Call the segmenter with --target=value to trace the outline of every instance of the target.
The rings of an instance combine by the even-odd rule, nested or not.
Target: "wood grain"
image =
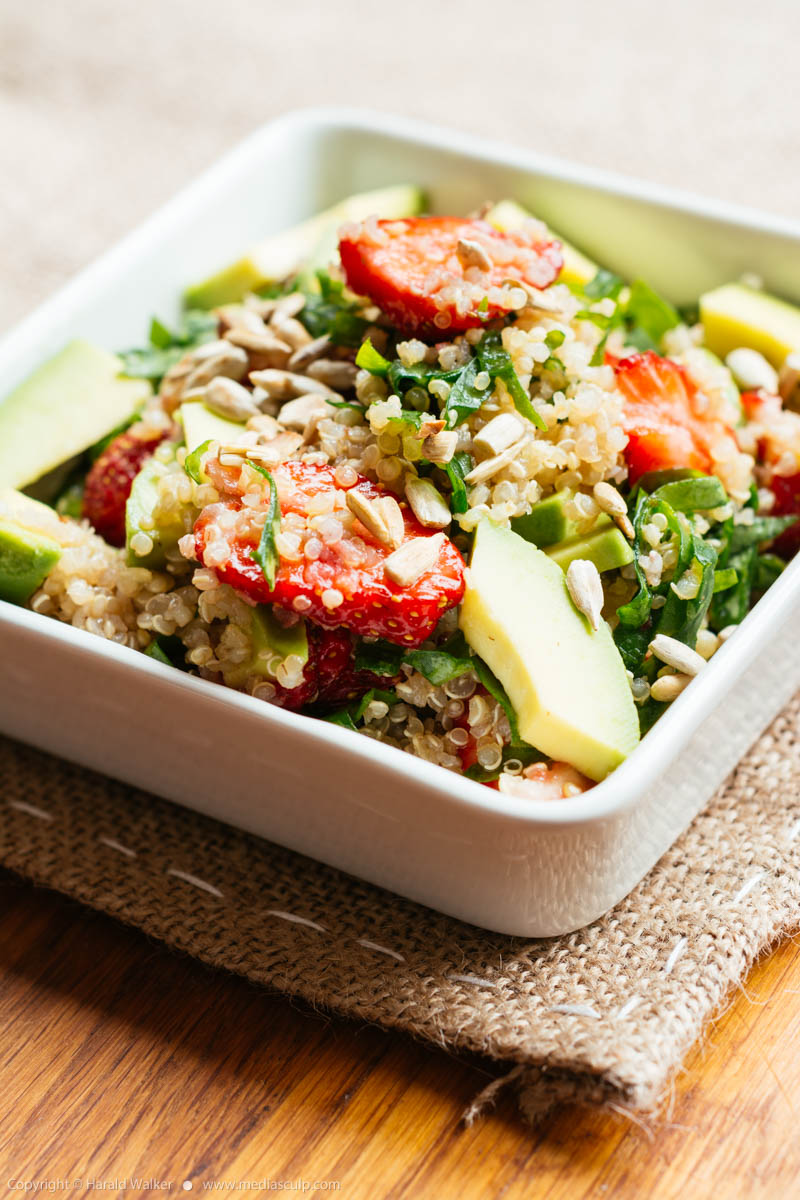
[[[800,949],[789,941],[760,965],[701,1047],[690,1056],[667,1116],[642,1128],[622,1116],[564,1109],[535,1132],[520,1122],[511,1098],[468,1130],[459,1124],[460,1114],[489,1077],[482,1065],[465,1063],[400,1036],[333,1020],[164,950],[138,934],[61,898],[0,873],[0,1187],[17,1196],[23,1181],[82,1180],[81,1193],[92,1179],[106,1182],[105,1195],[145,1194],[132,1180],[169,1180],[173,1196],[191,1179],[195,1194],[209,1181],[334,1180],[343,1197],[675,1197],[791,1196],[800,1172],[800,1053]]]

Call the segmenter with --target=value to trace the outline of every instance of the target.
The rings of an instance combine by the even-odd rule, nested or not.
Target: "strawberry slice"
[[[392,550],[376,539],[348,508],[347,493],[354,490],[370,502],[388,495],[379,486],[351,471],[353,483],[338,484],[333,468],[303,461],[284,462],[273,471],[282,516],[278,547],[280,555],[273,588],[252,555],[259,543],[270,486],[246,468],[217,468],[211,461],[205,467],[226,498],[203,509],[195,525],[196,555],[200,561],[216,570],[220,578],[256,602],[279,604],[326,628],[345,627],[362,636],[379,637],[401,645],[416,646],[430,636],[443,612],[460,602],[464,589],[464,561],[455,546],[444,536],[433,565],[404,587],[387,577],[384,565]],[[402,504],[403,542],[441,536],[419,524],[406,505]]]
[[[432,334],[463,331],[510,313],[512,287],[503,286],[509,281],[519,281],[541,290],[555,281],[563,264],[560,243],[542,237],[541,228],[533,221],[530,228],[502,233],[484,221],[449,217],[420,217],[401,220],[373,220],[342,232],[338,248],[348,284],[357,294],[367,296],[405,331]]]
[[[650,351],[629,356],[615,364],[617,386],[624,398],[623,427],[629,438],[625,453],[631,485],[649,471],[689,467],[713,475],[716,461],[724,458],[727,450],[734,456],[737,448],[732,429],[717,417],[705,411],[703,399],[684,366]]]
[[[96,532],[113,546],[125,545],[125,509],[134,479],[146,461],[164,438],[164,433],[145,432],[145,426],[135,425],[114,439],[97,458],[86,476],[81,514],[89,520]]]

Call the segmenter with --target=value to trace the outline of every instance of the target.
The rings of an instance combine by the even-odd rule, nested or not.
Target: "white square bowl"
[[[0,727],[5,733],[263,836],[465,920],[508,934],[545,937],[575,929],[602,914],[630,890],[674,840],[800,683],[800,564],[794,562],[630,758],[607,780],[579,798],[551,804],[518,801],[339,727],[273,707],[34,613],[0,602]],[[797,224],[394,118],[341,110],[312,110],[286,116],[258,131],[0,341],[0,377],[9,390],[71,337],[83,335],[114,350],[143,341],[151,313],[175,318],[183,286],[226,262],[263,235],[288,226],[353,192],[406,181],[423,185],[436,211],[467,212],[487,198],[514,197],[603,263],[627,276],[642,275],[677,303],[691,302],[704,290],[753,269],[777,293],[800,300],[800,228]]]

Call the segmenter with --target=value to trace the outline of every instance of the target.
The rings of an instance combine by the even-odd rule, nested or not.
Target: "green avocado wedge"
[[[484,519],[477,528],[460,615],[460,626],[470,647],[481,656],[503,685],[517,714],[520,736],[552,759],[567,762],[595,781],[601,781],[631,753],[639,741],[639,722],[625,669],[608,625],[603,621],[595,632],[571,602],[562,569],[548,556],[513,532]]]
[[[316,268],[328,266],[337,249],[337,232],[340,225],[349,221],[361,221],[373,215],[383,218],[400,218],[418,214],[424,206],[424,194],[418,187],[403,184],[354,195],[294,227],[269,236],[254,246],[241,258],[187,289],[184,298],[187,307],[207,309],[239,301],[247,293],[279,282],[298,271],[307,276]]]
[[[563,265],[558,282],[582,288],[593,279],[599,270],[598,265],[560,236],[558,232],[549,229],[550,235],[562,243]],[[486,215],[486,220],[502,232],[518,230],[533,215],[513,200],[504,200],[493,206]]]
[[[233,672],[229,671],[225,679],[234,686],[241,686],[250,675],[261,675],[270,682],[275,680],[277,667],[290,655],[296,655],[304,665],[308,659],[308,641],[305,623],[302,619],[295,625],[285,629],[278,621],[268,605],[259,605],[252,610],[250,631],[252,647],[251,657]]]
[[[81,339],[72,342],[41,366],[0,403],[0,487],[20,488],[33,483],[58,466],[82,452],[127,420],[150,393],[150,386],[146,381],[120,378],[121,361],[117,356]]]
[[[168,468],[159,458],[153,457],[146,462],[134,479],[126,505],[125,523],[127,559],[129,565],[146,567],[153,570],[161,569],[166,563],[168,550],[175,548],[180,537],[186,532],[183,522],[177,519],[157,525],[153,517],[159,497],[159,482],[167,472]],[[137,554],[131,543],[138,533],[145,533],[152,541],[152,549],[145,555]]]
[[[704,331],[706,348],[723,358],[735,348],[748,347],[761,352],[776,368],[780,368],[788,354],[800,350],[800,308],[763,292],[758,291],[739,283],[731,283],[704,294],[699,301],[700,317]]]
[[[13,522],[0,518],[0,599],[21,605],[26,603],[43,582],[60,558],[61,548],[57,542],[43,534],[37,533]]]

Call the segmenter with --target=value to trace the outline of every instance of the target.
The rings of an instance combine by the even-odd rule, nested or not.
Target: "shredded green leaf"
[[[217,336],[217,319],[213,313],[195,309],[184,312],[180,329],[172,331],[156,317],[152,318],[149,335],[150,344],[146,347],[130,349],[119,354],[123,364],[121,374],[128,377],[149,379],[156,388],[166,373],[189,349],[213,339]]]
[[[202,463],[203,457],[209,449],[211,445],[211,439],[207,439],[193,451],[186,455],[184,462],[184,469],[194,482],[200,484],[205,482],[202,470]]]
[[[493,383],[497,379],[502,380],[511,397],[518,412],[533,423],[538,428],[543,430],[547,428],[545,421],[532,404],[530,398],[520,382],[508,353],[502,345],[500,332],[487,330],[476,348],[476,356],[482,369],[488,373]]]
[[[386,377],[390,364],[373,346],[371,341],[368,337],[362,343],[356,355],[355,364],[360,368],[364,369],[377,376]]]
[[[467,452],[457,452],[450,461],[444,465],[444,469],[448,476],[452,488],[450,505],[453,513],[462,513],[468,510],[468,496],[465,476],[472,470],[473,460]]]
[[[280,529],[280,520],[281,516],[276,483],[268,470],[250,461],[249,465],[268,481],[270,493],[266,517],[258,547],[251,552],[253,560],[260,566],[266,581],[270,589],[274,588],[276,575],[280,560],[276,544],[276,537]]]
[[[327,334],[333,345],[358,346],[370,324],[358,312],[359,304],[345,296],[343,282],[332,279],[328,271],[318,270],[316,274],[319,291],[312,290],[306,291],[306,302],[298,317],[314,339]]]

